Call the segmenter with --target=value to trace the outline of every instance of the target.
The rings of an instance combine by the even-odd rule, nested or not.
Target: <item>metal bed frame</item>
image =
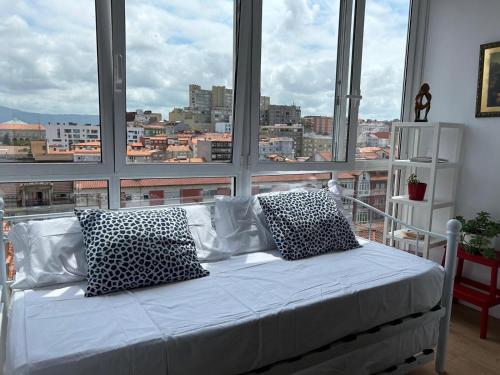
[[[428,312],[400,319],[396,323],[391,322],[353,336],[344,338],[312,352],[253,371],[247,374],[266,374],[287,373],[287,368],[292,368],[296,371],[310,367],[314,365],[347,353],[355,349],[378,342],[384,339],[398,334],[408,329],[420,326],[428,322],[439,319],[439,333],[435,361],[435,370],[441,374],[445,372],[445,366],[452,301],[452,295],[459,235],[461,228],[461,223],[453,219],[447,222],[447,235],[423,230],[408,224],[353,197],[343,196],[347,200],[366,208],[370,211],[368,233],[371,238],[372,212],[391,221],[391,225],[397,224],[414,231],[418,234],[429,235],[446,241],[447,250],[444,270],[445,274],[441,300],[440,304]],[[0,258],[2,262],[0,269],[0,367],[2,369],[5,357],[6,331],[11,290],[10,291],[11,282],[7,277],[5,244],[8,238],[4,232],[4,221],[12,224],[29,220],[40,220],[73,216],[73,212],[4,217],[4,200],[0,198]],[[411,357],[399,364],[394,364],[386,370],[392,374],[403,374],[434,359],[434,352],[430,348]],[[150,209],[165,208],[169,205],[131,208],[124,208],[119,210]]]

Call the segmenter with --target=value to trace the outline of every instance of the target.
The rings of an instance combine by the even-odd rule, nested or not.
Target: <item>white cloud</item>
[[[55,113],[98,113],[98,105],[95,18],[93,0],[66,1],[62,0],[22,0],[16,1],[0,0],[0,47],[4,53],[0,61],[0,105],[31,111]],[[127,109],[151,109],[167,114],[173,106],[188,106],[188,84],[196,83],[208,88],[215,84],[232,87],[233,5],[232,0],[170,0],[166,1],[126,0],[127,78]],[[263,21],[262,72],[262,94],[271,96],[271,103],[288,104],[294,102],[302,107],[304,114],[332,115],[336,62],[337,34],[339,5],[337,0],[264,0]],[[389,119],[399,116],[404,63],[408,1],[400,0],[367,0],[367,7],[362,77],[362,92],[361,117]]]
[[[50,113],[90,113],[94,114],[98,112],[97,71],[97,61],[95,37],[95,20],[93,2],[89,0],[76,2],[58,1],[20,1],[12,2],[0,0],[0,45],[3,55],[0,65],[0,104],[18,109]]]

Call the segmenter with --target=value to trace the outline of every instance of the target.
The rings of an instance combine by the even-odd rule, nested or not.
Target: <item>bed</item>
[[[7,337],[5,369],[7,374],[169,374],[362,374],[379,373],[385,370],[402,373],[433,358],[433,348],[438,344],[437,371],[443,371],[450,307],[453,258],[449,251],[446,270],[435,263],[377,243],[361,240],[363,247],[346,252],[328,254],[292,262],[283,260],[274,252],[262,252],[236,256],[224,261],[203,264],[211,272],[209,277],[172,284],[124,292],[98,298],[83,298],[84,284],[80,283],[14,292],[11,299]],[[451,222],[448,247],[454,248],[458,228]]]

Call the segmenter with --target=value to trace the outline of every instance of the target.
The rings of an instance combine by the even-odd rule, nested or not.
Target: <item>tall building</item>
[[[228,134],[218,134],[208,134],[204,136],[200,137],[196,140],[196,156],[203,159],[207,162],[227,162],[231,161],[232,153],[232,137]]]
[[[214,126],[211,120],[211,110],[192,110],[188,108],[174,108],[169,114],[169,123],[182,123],[189,126],[190,129],[194,131],[207,132],[214,132]]]
[[[261,125],[289,124],[300,124],[301,120],[301,110],[299,106],[291,105],[273,105],[269,104],[268,108],[262,111],[261,112]]]
[[[263,111],[268,110],[270,105],[270,97],[268,96],[261,96],[260,99],[260,110]]]
[[[303,141],[303,151],[302,156],[308,156],[312,158],[316,161],[322,161],[321,153],[326,152],[332,152],[333,141],[332,136],[310,133],[304,134]]]
[[[230,109],[232,108],[232,99],[233,93],[232,89],[228,89],[224,86],[212,86],[211,99],[211,107],[222,107]]]
[[[268,138],[280,138],[285,137],[293,139],[293,150],[296,157],[303,156],[303,140],[304,130],[302,125],[300,124],[289,125],[285,124],[274,124],[276,125],[265,126],[261,126],[261,131],[260,133],[261,139]]]
[[[98,141],[101,139],[100,132],[100,125],[89,125],[91,124],[81,125],[71,122],[69,123],[50,123],[45,126],[46,132],[46,137],[49,147],[57,148],[66,150],[70,149],[73,144],[81,142],[92,141]]]
[[[288,137],[273,137],[275,138],[264,139],[259,141],[259,160],[266,160],[271,155],[283,157],[289,159],[294,159],[293,139]]]
[[[200,110],[202,111],[207,110],[207,111],[211,110],[212,104],[212,91],[203,89],[199,85],[189,84],[189,108],[192,110]]]
[[[312,131],[317,134],[328,135],[333,135],[333,118],[325,116],[305,116],[303,118],[304,124],[310,126]]]

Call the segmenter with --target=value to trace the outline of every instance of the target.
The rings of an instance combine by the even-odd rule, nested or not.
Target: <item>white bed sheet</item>
[[[234,257],[221,262],[203,264],[212,274],[204,278],[99,297],[83,298],[85,284],[21,291],[14,294],[9,323],[7,349],[7,374],[147,374],[175,375],[188,374],[237,374],[315,349],[340,338],[413,313],[426,311],[439,303],[444,275],[442,267],[434,263],[376,243],[364,242],[362,248],[344,252],[329,254],[292,262],[283,260],[275,253],[253,253]]]

